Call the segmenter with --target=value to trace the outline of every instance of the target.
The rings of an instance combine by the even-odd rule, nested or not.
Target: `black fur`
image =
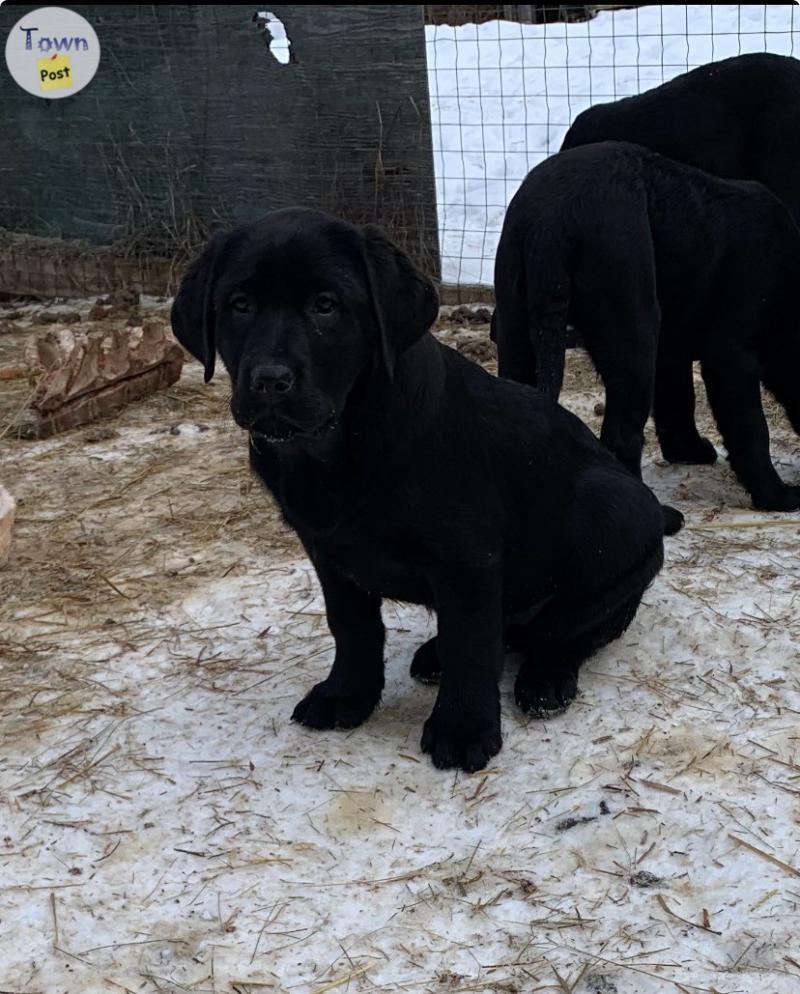
[[[499,245],[495,273],[497,306],[493,326],[501,375],[536,385],[556,400],[561,387],[567,321],[573,323],[606,386],[606,409],[601,438],[631,471],[639,474],[645,422],[652,411],[663,456],[670,462],[709,463],[717,459],[713,445],[698,434],[694,419],[693,360],[699,360],[710,403],[733,468],[757,507],[769,510],[800,509],[800,487],[784,485],[772,464],[760,392],[762,382],[785,408],[796,431],[800,432],[800,329],[797,318],[797,289],[800,284],[800,232],[784,205],[759,183],[726,181],[628,143],[604,142],[558,153],[530,172],[509,207]]]
[[[788,207],[800,224],[800,60],[764,52],[738,56],[694,69],[642,94],[587,109],[578,116],[567,133],[562,149],[608,140],[632,142],[725,178],[758,180],[772,190]]]
[[[294,720],[314,728],[355,727],[372,714],[384,686],[382,598],[425,604],[438,612],[438,635],[417,652],[411,671],[422,679],[441,680],[436,703],[423,731],[422,746],[438,767],[482,768],[501,747],[498,683],[506,638],[525,654],[515,692],[523,709],[540,715],[563,707],[575,696],[578,665],[626,629],[663,559],[660,509],[650,492],[625,470],[578,419],[526,387],[498,379],[435,340],[428,332],[439,307],[433,285],[375,228],[360,229],[317,212],[297,209],[276,212],[217,241],[189,270],[174,306],[173,325],[181,342],[208,367],[214,341],[232,380],[232,415],[250,434],[250,462],[299,536],[319,576],[336,650],[332,671],[295,707]]]

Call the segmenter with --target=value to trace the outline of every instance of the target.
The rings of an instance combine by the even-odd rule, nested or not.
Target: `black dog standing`
[[[723,180],[640,147],[620,142],[604,142],[560,152],[532,170],[509,205],[497,254],[495,277],[497,303],[493,324],[501,375],[536,385],[556,399],[561,387],[568,320],[576,327],[606,388],[606,409],[601,438],[630,470],[639,475],[645,424],[652,410],[663,457],[673,463],[714,463],[715,447],[697,433],[692,362],[699,359],[710,405],[728,452],[731,466],[759,509],[782,511],[800,509],[800,487],[784,484],[770,460],[768,428],[761,401],[761,382],[784,407],[796,431],[800,432],[800,330],[797,319],[797,289],[800,282],[800,233],[786,207],[760,183]]]
[[[632,142],[724,178],[759,181],[773,191],[788,207],[800,225],[800,59],[768,53],[751,53],[702,66],[643,93],[606,104],[598,104],[580,113],[566,134],[562,149],[609,140]]]
[[[529,713],[560,710],[575,696],[579,663],[625,630],[662,562],[662,520],[658,502],[605,450],[580,420],[528,388],[495,378],[427,333],[439,310],[435,289],[377,229],[356,227],[316,212],[295,209],[273,213],[257,223],[215,238],[187,273],[172,311],[175,335],[212,373],[217,349],[231,377],[233,418],[250,433],[250,460],[300,538],[319,576],[336,650],[332,671],[296,707],[293,718],[313,728],[354,727],[367,719],[379,701],[384,683],[382,597],[426,605],[437,610],[438,635],[416,652],[411,673],[427,681],[441,677],[438,696],[421,741],[437,766],[479,770],[502,747],[498,682],[507,637],[525,654],[516,685],[516,700]]]

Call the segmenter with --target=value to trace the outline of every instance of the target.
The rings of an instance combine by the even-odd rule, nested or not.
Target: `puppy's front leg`
[[[328,624],[335,641],[336,649],[333,666],[326,680],[317,684],[295,708],[291,719],[313,728],[354,728],[366,720],[379,702],[384,684],[384,665],[383,654],[385,633],[380,612],[381,598],[366,593],[349,580],[315,559],[314,563],[323,589]]]
[[[438,623],[437,649],[441,665],[440,689],[432,714],[425,724],[422,739],[422,750],[431,754],[434,764],[439,768],[460,767],[469,773],[481,769],[502,747],[498,683],[503,657],[502,581],[498,570],[465,570],[460,573],[450,572],[433,580]]]

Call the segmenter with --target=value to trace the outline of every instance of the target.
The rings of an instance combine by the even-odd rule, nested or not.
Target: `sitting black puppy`
[[[768,429],[761,402],[761,382],[784,407],[796,431],[800,432],[800,342],[796,296],[800,278],[800,233],[786,207],[760,183],[722,180],[629,143],[604,142],[560,152],[532,170],[509,205],[496,257],[496,308],[491,335],[497,343],[500,375],[535,385],[557,400],[561,388],[567,322],[573,323],[606,387],[606,408],[601,438],[632,472],[639,474],[645,422],[652,411],[663,456],[668,462],[711,463],[717,458],[713,444],[698,434],[694,418],[693,360],[699,360],[711,408],[727,449],[731,466],[759,509],[782,511],[800,509],[800,487],[783,483],[770,460]]]
[[[696,68],[646,92],[610,103],[594,105],[578,115],[565,137],[561,150],[608,140],[625,141],[639,145],[724,178],[759,180],[783,201],[800,224],[800,60],[770,53],[754,53],[737,56]]]
[[[416,652],[411,674],[429,680],[441,677],[437,701],[422,735],[422,747],[440,768],[480,769],[502,747],[498,685],[507,633],[526,655],[515,686],[519,706],[536,714],[563,708],[574,696],[579,663],[627,629],[645,589],[663,564],[660,506],[647,489],[624,469],[577,418],[525,386],[497,379],[427,333],[439,310],[435,288],[377,228],[359,228],[313,210],[287,209],[214,239],[187,272],[172,311],[176,337],[213,373],[216,348],[231,376],[233,417],[250,435],[250,462],[299,536],[319,576],[336,650],[332,671],[295,708],[293,719],[313,728],[354,727],[366,720],[379,701],[384,683],[382,598],[425,604],[438,612],[438,635]]]

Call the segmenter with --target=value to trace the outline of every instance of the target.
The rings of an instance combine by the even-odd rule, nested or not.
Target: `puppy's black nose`
[[[293,374],[287,366],[278,364],[256,366],[252,371],[250,377],[250,387],[253,392],[276,396],[288,393],[292,388],[294,381]]]

